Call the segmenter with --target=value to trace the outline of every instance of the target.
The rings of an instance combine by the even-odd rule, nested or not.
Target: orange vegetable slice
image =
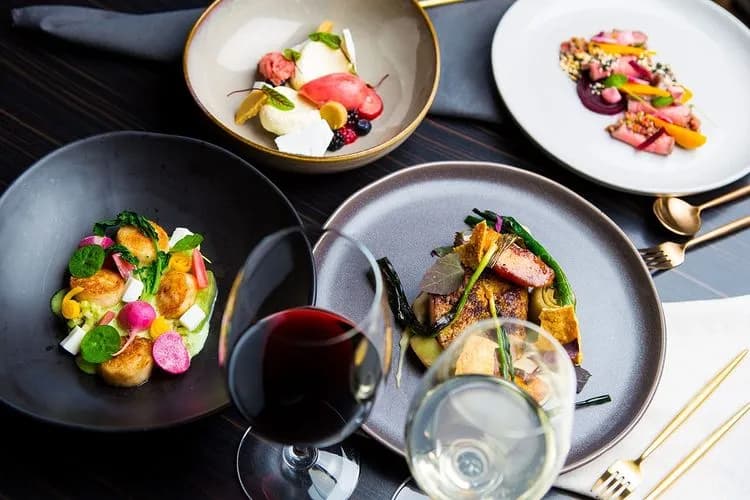
[[[332,31],[333,27],[333,22],[329,20],[325,20],[321,22],[321,23],[318,27],[316,31],[316,32],[323,33],[328,33]]]
[[[336,130],[346,125],[348,116],[347,111],[343,104],[335,101],[330,101],[321,106],[319,112],[321,117],[328,123],[332,130]]]
[[[635,55],[639,56],[644,55],[653,55],[657,52],[642,48],[624,45],[593,42],[589,42],[589,51],[592,48],[597,48],[609,54],[631,55]]]
[[[192,264],[192,256],[181,253],[172,254],[169,263],[169,268],[176,271],[182,272],[186,272],[190,271]]]
[[[700,133],[687,128],[678,126],[667,122],[659,118],[649,114],[648,117],[658,126],[663,127],[668,135],[672,136],[677,144],[686,149],[694,149],[700,147],[707,141],[707,137]]]
[[[642,84],[632,83],[625,83],[618,88],[632,94],[648,95],[661,96],[670,96],[671,94],[665,89],[660,88]]]
[[[250,92],[243,101],[235,114],[235,123],[238,125],[242,125],[249,119],[257,115],[262,107],[268,99],[268,96],[262,90],[255,89]]]
[[[684,92],[680,100],[680,104],[684,104],[688,102],[693,97],[693,93],[688,88],[683,86]]]

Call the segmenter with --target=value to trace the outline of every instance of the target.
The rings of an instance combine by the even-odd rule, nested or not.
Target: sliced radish
[[[101,236],[91,235],[81,239],[78,246],[80,247],[92,245],[98,245],[105,249],[113,245],[114,241],[110,238],[106,236]]]
[[[208,279],[205,264],[202,256],[199,250],[195,248],[192,255],[192,269],[196,280],[197,288],[202,289],[208,286]]]
[[[116,316],[115,312],[109,310],[102,316],[103,317],[99,320],[98,325],[106,325],[110,323],[115,317]]]
[[[161,335],[154,341],[152,349],[152,354],[154,361],[160,368],[169,373],[174,374],[180,374],[186,372],[190,366],[190,356],[180,334],[172,330]]]
[[[119,273],[123,279],[128,279],[136,267],[132,264],[126,261],[122,258],[120,253],[113,253],[111,257]]]
[[[358,109],[359,116],[369,120],[373,120],[379,116],[383,111],[383,102],[375,89],[367,86],[367,91],[364,100]]]

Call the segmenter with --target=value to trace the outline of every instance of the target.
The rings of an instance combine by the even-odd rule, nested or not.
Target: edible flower
[[[72,299],[78,294],[80,293],[85,289],[82,287],[75,287],[70,290],[63,298],[61,306],[61,313],[65,319],[76,319],[81,317],[81,307],[79,302]]]

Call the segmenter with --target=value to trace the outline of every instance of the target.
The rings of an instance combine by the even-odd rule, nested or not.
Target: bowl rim
[[[247,160],[223,147],[202,139],[182,135],[138,130],[115,130],[86,136],[67,143],[50,151],[38,158],[10,183],[0,195],[0,209],[11,194],[22,186],[26,179],[47,166],[54,158],[68,151],[97,141],[124,138],[145,138],[154,140],[184,142],[205,148],[226,156],[236,162],[240,168],[247,170],[272,189],[290,210],[300,227],[304,226],[300,214],[283,191],[255,166]],[[156,424],[125,427],[103,424],[95,426],[71,421],[30,410],[0,395],[0,404],[17,415],[26,417],[38,422],[62,429],[95,433],[108,433],[133,434],[178,428],[204,419],[233,406],[227,391],[225,400],[218,405],[203,412],[194,414],[184,418],[161,422]],[[218,314],[220,310],[213,313]]]
[[[182,61],[184,79],[189,91],[195,102],[212,122],[237,140],[259,151],[280,158],[302,162],[321,164],[329,164],[361,159],[383,152],[387,153],[390,149],[397,146],[404,140],[416,129],[426,116],[437,94],[441,70],[441,59],[439,45],[436,30],[425,9],[420,4],[418,0],[409,0],[412,5],[422,17],[431,36],[435,57],[435,74],[430,93],[424,105],[415,118],[395,136],[384,142],[361,151],[341,155],[320,157],[286,153],[257,143],[232,130],[206,108],[192,85],[188,71],[188,56],[195,34],[208,19],[210,15],[224,0],[214,0],[202,13],[191,28],[184,46]]]

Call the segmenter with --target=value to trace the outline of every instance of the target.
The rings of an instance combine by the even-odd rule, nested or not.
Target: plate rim
[[[602,220],[625,240],[628,250],[636,257],[641,269],[646,276],[649,289],[655,297],[661,331],[659,336],[660,348],[656,377],[650,387],[643,404],[634,417],[623,430],[606,444],[594,452],[574,462],[565,465],[560,473],[565,473],[580,467],[592,461],[613,447],[629,434],[638,423],[650,405],[661,380],[666,352],[666,325],[662,303],[654,282],[645,264],[637,253],[637,249],[624,231],[608,216],[597,207],[573,190],[553,180],[531,171],[503,163],[484,161],[451,160],[420,163],[391,173],[364,186],[348,197],[336,208],[323,225],[324,230],[347,209],[356,204],[358,198],[404,175],[436,167],[441,168],[463,168],[475,166],[483,168],[497,169],[501,172],[508,171],[518,175],[525,176],[551,187],[558,189],[601,216]],[[365,421],[362,430],[385,447],[400,455],[405,456],[404,450],[398,448],[374,431]],[[315,254],[316,246],[312,250]]]
[[[516,0],[506,11],[501,18],[493,35],[490,51],[491,66],[494,84],[497,91],[513,120],[526,137],[530,139],[546,156],[575,174],[596,184],[622,192],[647,196],[687,196],[711,191],[728,185],[750,174],[750,161],[746,164],[744,168],[722,179],[685,189],[677,190],[660,191],[655,189],[638,189],[611,182],[585,172],[566,162],[544,147],[531,133],[519,118],[520,112],[510,101],[506,99],[501,89],[501,77],[494,55],[498,50],[500,33],[504,23],[507,27],[508,15],[514,11],[525,0]],[[717,15],[739,27],[744,29],[746,37],[750,40],[750,28],[731,13],[711,0],[695,0],[696,4],[701,3],[703,8],[712,9]]]
[[[260,180],[266,183],[288,208],[301,227],[302,223],[300,215],[288,198],[275,183],[249,162],[236,154],[220,146],[204,140],[187,136],[136,130],[119,130],[90,135],[65,144],[48,152],[36,160],[14,179],[0,195],[0,208],[1,210],[8,196],[22,185],[26,178],[40,169],[57,155],[92,142],[124,137],[174,141],[180,143],[189,143],[207,148],[226,155],[239,162],[242,167],[257,175]],[[231,401],[227,392],[225,401],[212,409],[183,419],[170,421],[154,425],[122,427],[103,424],[94,426],[47,416],[25,409],[18,405],[9,401],[4,395],[0,393],[0,404],[20,415],[31,418],[35,421],[59,428],[97,433],[134,433],[156,431],[175,428],[186,425],[216,414],[231,406]]]

